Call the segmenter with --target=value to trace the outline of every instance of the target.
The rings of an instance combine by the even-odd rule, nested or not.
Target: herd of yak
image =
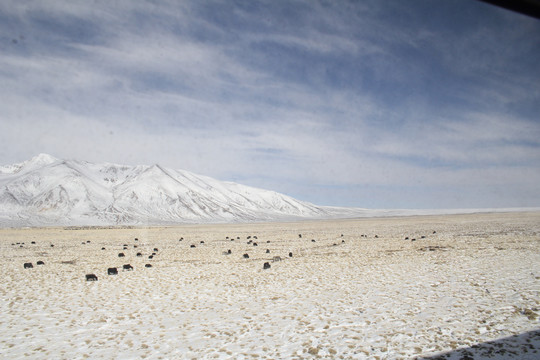
[[[257,240],[257,236],[247,236],[247,245],[258,246]],[[118,267],[111,267],[107,269],[107,275],[118,275]],[[95,274],[91,273],[85,275],[86,281],[96,281],[99,279]],[[134,267],[130,264],[124,264],[122,267],[123,271],[132,271]],[[153,259],[157,254],[159,250],[158,248],[153,248],[153,252],[148,257],[148,259]],[[31,262],[25,262],[23,265],[24,269],[29,269],[34,267]],[[265,262],[263,265],[263,269],[268,269],[272,267],[269,262]],[[272,257],[272,262],[281,261],[281,257],[277,256]],[[233,252],[229,249],[223,252],[223,255],[231,255]],[[24,247],[24,242],[22,243],[13,243],[10,245]],[[125,253],[121,252],[117,254],[119,258],[125,257]],[[250,254],[244,252],[243,258],[248,259]],[[36,262],[37,265],[46,265],[42,260]],[[405,237],[405,240],[415,241],[416,238]],[[226,237],[226,240],[234,241],[235,237]],[[139,257],[143,256],[142,252],[137,252],[136,256]],[[146,263],[145,268],[151,268],[152,264]],[[123,246],[123,250],[127,250],[129,245],[125,244]],[[189,248],[195,248],[196,244],[191,244]],[[288,256],[293,258],[293,253],[289,252]],[[367,238],[367,235],[362,234],[361,238]],[[90,243],[89,239],[88,241],[81,243],[84,244]],[[298,234],[298,238],[302,238],[302,234]],[[138,242],[138,238],[134,238],[134,242]],[[265,253],[271,253],[268,248]],[[311,242],[316,242],[316,240],[312,238]],[[33,240],[30,244],[37,244]],[[101,250],[106,250],[106,248],[102,246]],[[378,239],[378,234],[373,237]],[[236,240],[240,240],[240,237],[236,237]],[[333,246],[337,246],[337,243],[333,243]],[[137,245],[133,245],[133,248],[137,248]],[[200,241],[201,244],[204,244],[204,241]],[[341,238],[343,238],[344,234],[341,234]],[[183,237],[178,240],[183,241]],[[49,246],[54,247],[54,243]],[[436,234],[435,230],[432,234]],[[342,239],[342,243],[346,242]],[[420,238],[425,238],[425,235]],[[270,244],[270,241],[266,242]]]

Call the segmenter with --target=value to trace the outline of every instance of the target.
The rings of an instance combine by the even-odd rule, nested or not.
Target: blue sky
[[[0,157],[2,165],[19,162],[43,152],[61,158],[128,164],[156,164],[273,190],[316,204],[376,208],[467,208],[540,206],[540,21],[473,0],[435,1],[230,1],[30,1],[26,2],[3,0],[0,5]]]

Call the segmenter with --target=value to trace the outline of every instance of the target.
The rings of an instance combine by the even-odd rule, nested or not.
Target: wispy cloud
[[[4,163],[18,162],[44,151],[60,157],[123,163],[156,163],[284,192],[321,204],[398,207],[495,206],[539,205],[540,201],[540,123],[537,115],[540,111],[540,25],[533,20],[476,2],[463,1],[441,4],[423,0],[407,5],[399,1],[362,3],[297,1],[258,1],[232,5],[227,1],[85,3],[4,1],[0,6],[0,141],[0,156]]]

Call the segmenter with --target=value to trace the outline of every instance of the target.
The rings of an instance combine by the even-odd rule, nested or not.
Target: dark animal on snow
[[[293,257],[293,253],[291,252],[289,252],[289,257]]]
[[[254,241],[253,246],[257,246],[259,245],[255,242]]]
[[[138,257],[141,257],[142,255],[143,254],[139,252],[135,255]]]
[[[266,262],[265,262],[263,266],[263,269],[269,269],[271,267],[270,263]]]
[[[197,246],[193,244],[189,246],[192,248],[195,248]]]
[[[302,238],[302,234],[298,234],[298,237],[301,238]]]
[[[106,250],[106,248],[104,247],[102,247],[101,250]]]
[[[109,275],[117,275],[118,273],[118,272],[117,268],[113,267],[112,268],[108,268],[107,273]]]
[[[150,264],[145,264],[145,267],[148,268],[152,267],[152,265]]]
[[[232,253],[231,249],[228,249],[227,252],[227,254],[231,254]]]
[[[86,281],[97,281],[98,279],[96,275],[94,274],[86,274]]]
[[[119,252],[118,257],[125,257],[125,254],[124,253],[120,253]]]
[[[153,259],[153,255],[149,255],[151,256],[148,256],[148,259]]]
[[[28,268],[33,268],[33,267],[32,263],[24,263],[24,265],[23,265],[25,269]]]
[[[242,255],[244,256],[243,257],[247,259],[248,257],[249,259],[249,255],[246,253]]]
[[[34,241],[32,241],[31,244],[36,244],[36,242]]]
[[[129,264],[124,264],[123,266],[123,270],[132,271],[133,269],[133,267]]]
[[[158,248],[154,248],[153,250],[154,252],[158,252]]]
[[[38,260],[37,265],[44,265],[44,262],[43,261],[39,261]]]
[[[266,253],[270,253],[270,250],[268,249],[266,249]]]

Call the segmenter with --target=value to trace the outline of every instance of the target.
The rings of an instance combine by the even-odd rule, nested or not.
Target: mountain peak
[[[28,167],[29,165],[37,167],[45,166],[56,162],[60,160],[48,154],[42,153],[40,153],[25,163],[25,167]]]
[[[20,172],[24,170],[27,171],[51,164],[59,160],[51,155],[43,153],[40,153],[29,160],[14,164],[8,165],[0,166],[0,174],[15,174]]]

